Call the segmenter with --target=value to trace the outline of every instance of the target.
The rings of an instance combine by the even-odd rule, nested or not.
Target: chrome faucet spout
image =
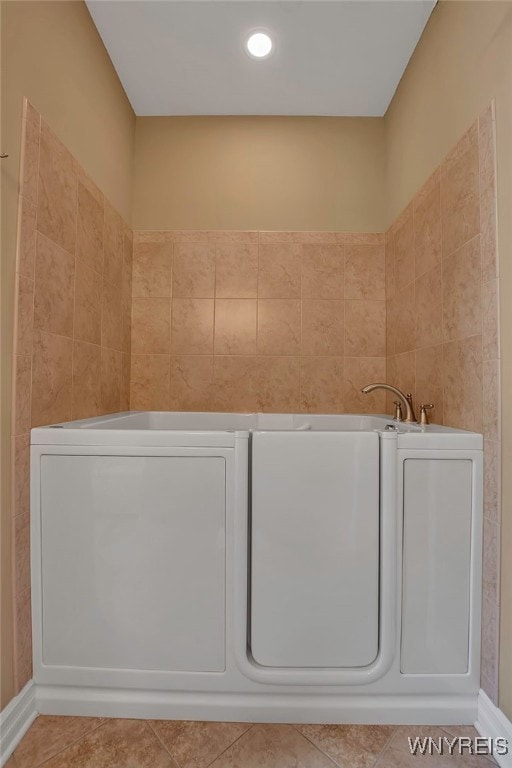
[[[368,385],[361,390],[362,393],[367,394],[372,392],[377,389],[382,389],[393,393],[403,405],[405,414],[404,422],[413,423],[417,423],[417,421],[412,402],[412,396],[410,393],[406,394],[394,386],[384,383],[374,383]]]

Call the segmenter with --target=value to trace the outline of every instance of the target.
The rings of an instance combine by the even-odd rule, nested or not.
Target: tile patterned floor
[[[281,725],[140,720],[38,716],[4,768],[147,768],[416,768],[428,762],[429,768],[492,768],[495,764],[492,758],[480,756],[411,756],[408,745],[408,736],[477,736],[476,731],[469,727],[438,727],[350,725]]]

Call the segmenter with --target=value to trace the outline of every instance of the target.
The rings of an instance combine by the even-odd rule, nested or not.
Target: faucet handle
[[[398,421],[402,421],[403,419],[402,406],[400,402],[401,401],[395,400],[393,403],[395,407],[394,420]]]
[[[429,425],[429,420],[428,413],[427,411],[434,408],[434,404],[430,403],[431,404],[420,404],[420,425]]]

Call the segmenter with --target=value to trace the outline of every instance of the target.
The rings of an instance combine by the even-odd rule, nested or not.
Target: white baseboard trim
[[[313,723],[377,724],[473,724],[477,715],[477,695],[352,695],[256,694],[173,692],[143,690],[44,685],[40,683],[37,687],[37,711],[42,714],[125,718],[180,719],[222,721]]]
[[[478,698],[478,713],[475,727],[481,736],[491,739],[506,739],[508,743],[508,754],[500,755],[495,752],[493,755],[500,768],[512,768],[512,723],[504,714],[501,710],[494,705],[484,691],[480,690]]]
[[[9,703],[0,713],[0,732],[1,736],[0,755],[0,766],[3,767],[37,716],[38,712],[36,706],[36,691],[33,682],[29,681],[25,686]]]

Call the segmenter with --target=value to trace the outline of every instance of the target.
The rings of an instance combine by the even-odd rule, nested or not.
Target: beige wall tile
[[[383,245],[346,245],[345,250],[345,299],[360,300],[385,300],[385,250]]]
[[[32,402],[31,413],[32,427],[67,421],[72,418],[72,355],[73,343],[72,339],[47,333],[35,332],[32,377]]]
[[[302,307],[302,336],[301,355],[329,355],[342,356],[344,352],[344,305],[343,301],[311,300],[304,300]]]
[[[32,627],[31,604],[31,590],[27,589],[16,597],[15,606],[15,643],[16,651],[15,664],[16,682],[19,691],[28,681],[32,675]]]
[[[501,439],[500,428],[499,409],[500,397],[499,364],[499,360],[483,361],[483,429],[484,435],[488,440],[498,441]]]
[[[131,348],[133,354],[170,354],[171,337],[170,336],[171,300],[164,298],[134,298],[132,306],[132,343]]]
[[[253,299],[217,299],[215,303],[215,324],[214,351],[216,355],[250,355],[256,353],[257,343],[257,301]]]
[[[345,355],[352,357],[375,357],[386,356],[386,303],[382,301],[345,301]]]
[[[105,200],[104,210],[103,249],[104,252],[103,269],[104,278],[110,283],[116,286],[121,286],[124,254],[124,230],[125,226],[121,217],[109,202]]]
[[[402,291],[407,286],[415,279],[414,239],[413,218],[413,210],[411,204],[406,211],[402,218],[401,224],[395,228],[394,233],[395,265],[395,288],[396,292]]]
[[[14,355],[14,373],[13,396],[14,409],[13,430],[13,435],[21,435],[29,432],[31,425],[31,388],[32,366],[32,358],[28,356]]]
[[[257,298],[258,273],[258,244],[248,243],[235,244],[222,242],[217,245],[216,252],[216,275],[215,294],[217,298]]]
[[[83,260],[86,265],[103,275],[103,241],[104,207],[103,195],[98,191],[96,195],[91,187],[92,183],[82,178],[78,184],[78,209],[76,255]]]
[[[130,404],[132,410],[154,410],[158,411],[169,410],[170,365],[170,355],[141,355],[133,354],[132,358]]]
[[[395,353],[399,354],[416,348],[416,313],[415,290],[415,283],[412,283],[402,291],[396,294],[394,310],[394,347]]]
[[[324,231],[300,231],[301,238],[301,242],[307,244],[335,244],[344,242],[343,237],[344,233]]]
[[[495,522],[484,516],[483,527],[483,581],[482,586],[484,599],[485,598],[499,605],[499,548],[500,544],[499,525]]]
[[[301,243],[302,239],[303,233],[298,231],[259,231],[259,241],[260,245],[283,243]]]
[[[122,351],[129,354],[131,350],[132,340],[132,299],[131,295],[123,292],[122,297]]]
[[[176,354],[211,354],[213,350],[214,310],[214,299],[184,299],[178,298],[172,300],[171,321],[171,353]]]
[[[302,251],[301,274],[302,298],[313,299],[344,299],[344,245],[332,244],[313,244],[309,243],[303,245]]]
[[[171,297],[172,283],[172,247],[169,243],[135,242],[133,250],[133,266],[132,293],[133,297]]]
[[[170,236],[170,240],[175,243],[215,243],[217,236],[217,232],[214,230],[175,230],[164,234],[164,236]]]
[[[231,356],[215,355],[213,365],[213,385],[211,407],[218,411],[253,412],[258,409],[258,358],[254,356]]]
[[[443,348],[441,344],[420,349],[416,351],[416,402],[418,410],[417,415],[419,419],[419,405],[433,403],[435,408],[429,411],[429,418],[432,423],[443,424]]]
[[[31,356],[32,352],[33,338],[34,296],[34,280],[18,274],[16,278],[16,296],[15,319],[15,334],[14,353],[22,355]]]
[[[497,229],[497,217],[496,190],[494,186],[488,186],[480,191],[480,222],[482,265],[482,280],[486,282],[498,276]]]
[[[397,318],[398,310],[398,302],[396,298],[386,302],[386,353],[388,356],[396,354],[396,339],[398,332]]]
[[[169,409],[180,411],[207,411],[212,410],[213,396],[213,355],[199,356],[195,355],[177,356],[172,355],[170,363],[171,367],[171,380]]]
[[[259,241],[259,232],[255,230],[244,231],[240,230],[216,230],[214,233],[214,238],[215,242],[222,246],[222,245],[235,244],[240,245],[253,244],[257,246]]]
[[[131,375],[131,354],[122,352],[121,373],[120,407],[121,412],[130,410],[130,397]]]
[[[120,407],[121,375],[122,353],[114,349],[101,348],[101,406],[103,413],[110,413],[118,411]]]
[[[498,630],[499,622],[499,607],[493,602],[485,597],[482,599],[482,637],[481,660],[481,668],[482,676],[488,678],[491,682],[497,680],[498,660],[498,650],[499,634]]]
[[[361,392],[362,388],[371,383],[384,382],[386,375],[386,357],[359,358],[346,357],[344,361],[344,411],[348,413],[385,413],[385,394],[382,389],[366,395]]]
[[[17,272],[34,280],[36,245],[36,206],[21,196],[18,197],[18,222],[17,245],[17,257],[16,266]]]
[[[500,357],[499,323],[499,279],[494,279],[482,285],[482,323],[483,345],[483,359],[488,360],[495,359]]]
[[[440,193],[440,176],[437,172],[413,201],[414,219],[414,248],[415,274],[416,278],[438,266],[442,256],[441,229]]]
[[[213,244],[203,243],[182,243],[174,245],[173,260],[173,297],[180,298],[213,298],[215,294],[215,248]]]
[[[100,415],[102,411],[101,394],[101,348],[97,345],[79,341],[75,341],[73,346],[72,415],[72,419],[83,419]]]
[[[301,259],[302,247],[299,243],[260,244],[259,253],[258,294],[259,298],[266,298],[291,299],[300,297],[301,285]]]
[[[301,304],[299,300],[287,299],[259,299],[258,304],[258,326],[257,347],[259,354],[278,355],[294,355],[299,354],[301,341]]]
[[[443,344],[443,395],[444,423],[449,426],[481,432],[483,428],[482,389],[482,356],[481,335]]]
[[[388,301],[394,298],[395,288],[395,262],[394,239],[393,230],[391,229],[386,232],[385,241],[385,296]]]
[[[500,486],[501,488],[500,443],[484,439],[484,515],[495,522],[500,521]]]
[[[443,335],[444,341],[475,335],[481,333],[482,327],[481,296],[481,275],[480,238],[476,237],[462,247],[451,256],[443,260],[442,267],[443,293]]]
[[[40,125],[41,121],[39,117],[37,120],[23,119],[22,151],[21,166],[22,172],[20,181],[21,193],[25,199],[33,205],[37,205],[39,159],[40,151]]]
[[[59,246],[74,255],[75,250],[77,223],[77,194],[78,180],[77,165],[73,157],[43,121],[41,128],[41,135],[38,192],[37,203],[37,229]]]
[[[120,285],[114,285],[103,279],[102,311],[101,322],[101,343],[103,347],[107,347],[111,349],[122,350],[122,290]]]
[[[441,202],[442,244],[443,256],[448,256],[478,234],[480,226],[479,215],[478,147],[476,136],[470,141],[462,140],[463,151],[457,151],[441,165]]]
[[[13,507],[14,515],[29,522],[30,478],[29,470],[30,454],[30,435],[26,434],[12,438],[14,463],[13,470]]]
[[[415,399],[416,391],[416,351],[411,351],[406,353],[398,354],[392,358],[392,366],[389,372],[393,375],[391,383],[407,394],[411,393]],[[392,400],[396,399],[392,396]]]
[[[442,308],[442,282],[441,271],[437,266],[429,271],[422,274],[415,282],[416,328],[415,346],[421,348],[438,344],[443,341],[442,326],[443,313]]]
[[[309,413],[343,413],[343,357],[301,357],[300,380],[301,387],[300,400],[300,410]]]
[[[102,276],[90,268],[80,259],[76,259],[75,280],[74,325],[74,338],[94,344],[100,344],[101,340],[102,290]]]
[[[337,240],[341,242],[355,244],[380,245],[384,245],[385,241],[385,233],[365,232],[354,233],[337,233]]]
[[[290,412],[295,412],[299,410],[300,396],[300,357],[267,356],[258,358],[258,410],[265,412],[283,413]]]
[[[495,136],[495,123],[493,115],[493,106],[491,103],[479,117],[478,122],[479,173],[480,175],[480,188],[482,189],[495,184],[496,178]]]
[[[34,327],[39,330],[71,337],[73,333],[74,275],[75,269],[75,259],[65,250],[38,233],[35,274],[34,315]]]
[[[30,589],[30,525],[28,520],[24,517],[16,516],[14,520],[14,587],[16,596],[22,594],[25,590]]]

